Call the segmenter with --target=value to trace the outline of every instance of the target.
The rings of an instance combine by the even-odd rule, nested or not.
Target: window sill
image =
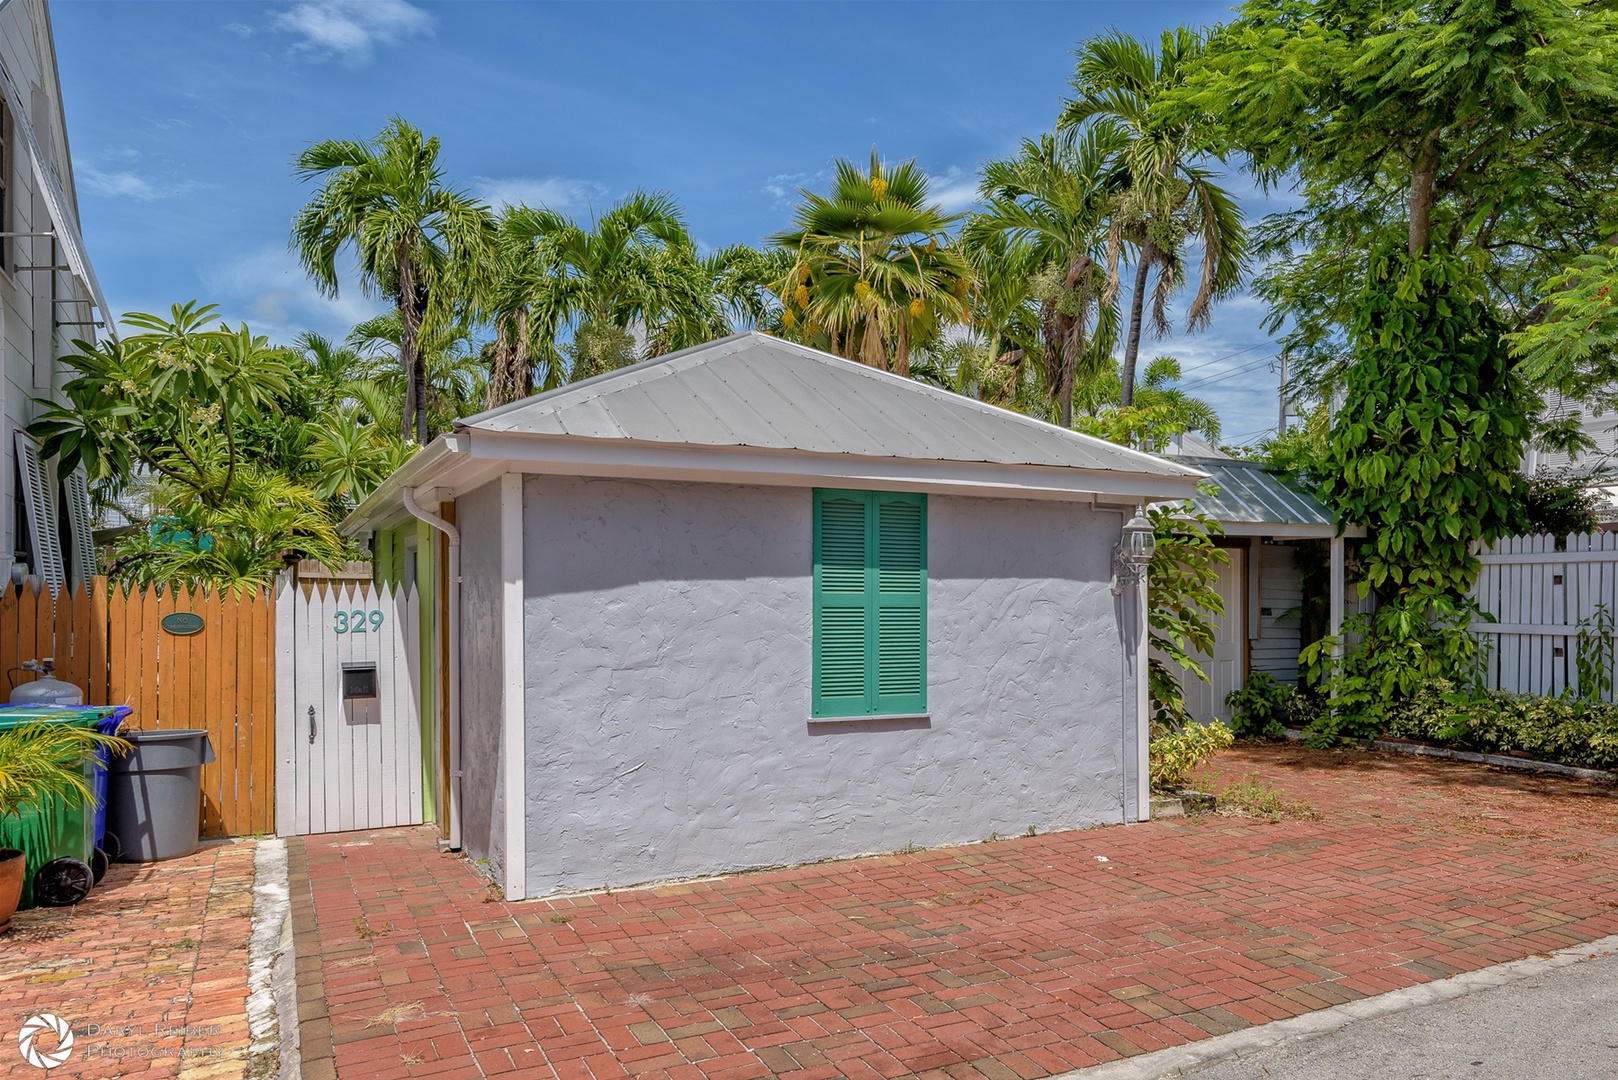
[[[903,721],[912,722],[930,722],[930,713],[920,713],[872,714],[834,717],[810,717],[807,722],[812,726],[816,725]]]

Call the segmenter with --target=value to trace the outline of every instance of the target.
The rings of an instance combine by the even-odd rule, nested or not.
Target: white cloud
[[[294,48],[320,58],[336,57],[355,64],[369,60],[376,47],[395,44],[407,38],[430,33],[434,23],[432,16],[404,0],[299,0],[289,8],[276,14],[271,22],[273,27],[299,37]]]
[[[194,189],[197,185],[189,181],[177,182],[154,182],[132,171],[105,171],[81,164],[76,171],[76,177],[81,187],[92,194],[105,197],[134,199],[138,201],[153,201],[183,194]]]
[[[510,177],[504,178],[474,177],[473,188],[478,195],[497,208],[521,204],[535,208],[546,208],[556,211],[567,211],[589,206],[602,201],[608,194],[606,187],[596,182],[562,177]]]
[[[940,205],[947,213],[958,213],[970,209],[979,202],[977,176],[954,165],[939,174],[929,174],[929,192],[932,200]]]
[[[800,188],[806,187],[813,188],[820,182],[828,178],[828,173],[822,171],[817,173],[804,172],[774,175],[766,179],[762,187],[763,191],[773,197],[778,204],[795,202]]]
[[[335,300],[321,294],[290,252],[278,245],[268,245],[240,254],[201,273],[206,300],[220,304],[220,317],[233,325],[245,320],[255,333],[267,335],[273,343],[290,344],[296,336],[311,329],[339,342],[354,325],[386,309],[386,302],[362,293],[355,270],[345,253],[339,264],[340,294]]]

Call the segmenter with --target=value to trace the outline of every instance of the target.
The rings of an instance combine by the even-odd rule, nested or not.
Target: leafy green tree
[[[930,201],[928,177],[911,159],[895,166],[884,164],[873,148],[868,169],[842,158],[834,161],[834,180],[829,197],[800,188],[803,201],[793,211],[793,228],[770,237],[771,243],[791,253],[792,267],[777,285],[785,333],[873,367],[908,376],[912,350],[936,340],[946,325],[965,320],[971,268],[951,245],[947,230],[957,220]]]
[[[400,321],[399,359],[405,390],[401,432],[422,445],[429,441],[428,386],[417,341],[424,327],[454,322],[456,300],[466,301],[476,288],[481,268],[494,259],[494,229],[487,207],[467,194],[445,187],[438,159],[440,144],[397,116],[372,141],[327,140],[306,148],[294,161],[301,180],[323,180],[322,186],[294,218],[291,247],[322,292],[334,297],[339,293],[337,254],[347,246],[356,254],[362,289],[392,299]]]
[[[1184,27],[1162,33],[1157,50],[1117,30],[1084,41],[1072,81],[1075,96],[1066,102],[1057,125],[1065,132],[1086,132],[1099,144],[1113,149],[1114,166],[1122,171],[1108,210],[1107,287],[1101,300],[1108,305],[1120,289],[1120,264],[1127,254],[1133,260],[1135,273],[1123,359],[1123,406],[1133,405],[1137,358],[1151,291],[1151,324],[1158,335],[1168,332],[1168,302],[1186,281],[1186,257],[1193,247],[1201,249],[1198,287],[1187,309],[1187,330],[1195,331],[1209,323],[1213,302],[1239,287],[1247,264],[1248,237],[1236,199],[1215,182],[1215,173],[1203,163],[1212,156],[1208,128],[1199,114],[1163,112],[1158,103],[1179,87],[1205,52],[1204,39]]]
[[[1248,0],[1201,54],[1194,71],[1166,101],[1163,111],[1214,130],[1218,149],[1242,151],[1266,186],[1296,184],[1306,205],[1265,222],[1257,246],[1267,265],[1256,291],[1272,305],[1266,328],[1282,334],[1298,368],[1300,386],[1337,381],[1352,355],[1345,345],[1360,284],[1370,270],[1372,240],[1397,233],[1410,254],[1438,245],[1471,261],[1508,321],[1520,327],[1537,319],[1557,273],[1610,234],[1618,143],[1611,121],[1618,94],[1618,12],[1609,4],[1571,4],[1556,0],[1427,0],[1390,6],[1373,0]]]
[[[217,509],[228,499],[235,476],[249,457],[240,437],[245,421],[276,410],[288,395],[290,370],[284,353],[247,329],[207,328],[216,306],[191,302],[174,305],[168,318],[146,313],[127,313],[122,322],[143,332],[95,344],[76,342],[79,352],[62,359],[77,374],[62,388],[66,403],[40,400],[40,411],[28,430],[41,441],[43,456],[58,458],[59,468],[68,472],[82,463],[91,481],[118,481],[145,471],[191,491],[200,503]]]
[[[1154,706],[1154,734],[1183,729],[1191,719],[1180,683],[1171,666],[1176,666],[1202,681],[1210,681],[1195,656],[1212,654],[1215,636],[1214,619],[1224,614],[1223,600],[1216,588],[1220,570],[1230,559],[1215,541],[1224,532],[1218,522],[1199,512],[1190,501],[1154,506],[1148,510],[1158,548],[1147,570],[1148,637],[1152,652],[1148,665],[1148,690]]]
[[[1117,322],[1116,305],[1101,302],[1106,289],[1104,266],[1108,212],[1116,196],[1117,167],[1112,160],[1123,143],[1111,126],[1092,129],[1076,140],[1060,140],[1050,135],[1023,142],[1017,155],[985,164],[980,187],[986,205],[962,229],[962,247],[976,271],[982,303],[974,303],[974,314],[991,329],[991,346],[1025,320],[1019,318],[1030,300],[1037,306],[1044,381],[1054,406],[1053,415],[1063,427],[1072,427],[1074,390],[1110,367]],[[1027,353],[1030,344],[1025,337],[1015,346]]]

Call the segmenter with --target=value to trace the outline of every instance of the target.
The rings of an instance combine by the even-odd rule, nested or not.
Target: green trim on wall
[[[814,493],[813,536],[814,560],[811,718],[831,718],[922,713],[926,711],[926,613],[927,557],[926,496],[922,494],[818,489]]]

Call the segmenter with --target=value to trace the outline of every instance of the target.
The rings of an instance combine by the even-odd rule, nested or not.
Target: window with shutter
[[[30,573],[40,576],[53,589],[64,584],[66,579],[58,529],[58,512],[51,473],[39,456],[37,444],[26,433],[16,432],[15,443],[30,534]]]
[[[814,541],[812,717],[828,718],[921,713],[926,709],[926,496],[906,493],[817,490],[814,494]]]

